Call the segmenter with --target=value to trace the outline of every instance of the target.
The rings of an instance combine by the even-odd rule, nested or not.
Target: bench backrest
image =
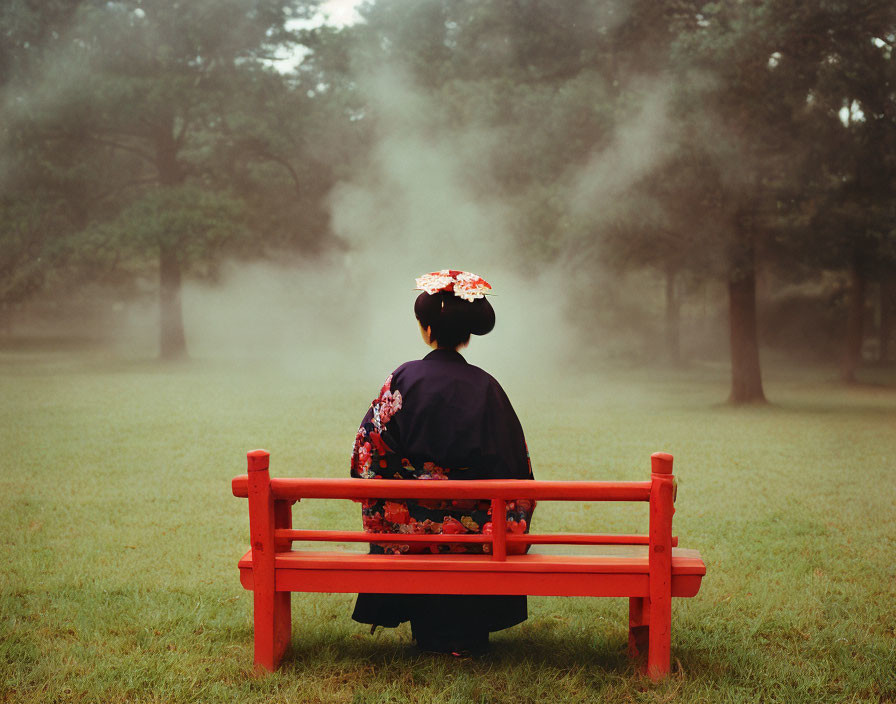
[[[485,480],[439,481],[340,478],[336,479],[271,478],[269,474],[269,453],[263,449],[248,452],[248,473],[232,479],[232,491],[235,496],[249,498],[251,544],[254,554],[272,559],[275,552],[289,550],[293,541],[367,542],[372,543],[469,543],[488,544],[492,560],[506,561],[508,549],[528,544],[603,545],[607,544],[648,545],[650,573],[669,574],[671,569],[671,550],[678,540],[672,536],[675,486],[672,470],[673,458],[669,453],[654,453],[651,457],[651,476],[649,481],[633,482],[513,480]],[[292,530],[292,504],[304,498],[337,499],[396,499],[487,500],[491,502],[492,534],[398,534],[357,531]],[[506,503],[518,499],[569,501],[618,501],[649,502],[649,529],[647,535],[582,534],[508,534],[506,523]]]

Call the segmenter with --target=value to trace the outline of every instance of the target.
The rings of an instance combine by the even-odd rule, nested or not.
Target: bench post
[[[649,607],[650,603],[648,597],[629,597],[629,628],[628,653],[631,658],[640,658],[648,654],[649,618]]]
[[[492,499],[491,503],[492,517],[492,559],[500,561],[506,560],[507,554],[507,543],[506,502],[502,499]]]
[[[248,453],[248,495],[252,559],[254,614],[254,660],[256,667],[271,671],[276,669],[290,640],[291,632],[291,592],[277,592],[275,580],[275,554],[277,548],[274,537],[275,527],[290,527],[291,519],[290,503],[285,501],[275,501],[271,491],[269,471],[269,453],[263,450],[256,450]]]
[[[649,591],[647,608],[640,606],[643,620],[643,612],[647,610],[648,632],[647,674],[651,679],[658,680],[666,676],[670,668],[671,644],[671,598],[672,526],[674,478],[672,474],[673,457],[667,453],[654,453],[651,457],[652,470],[649,508]],[[635,640],[644,633],[635,632]],[[633,637],[630,631],[630,644]]]

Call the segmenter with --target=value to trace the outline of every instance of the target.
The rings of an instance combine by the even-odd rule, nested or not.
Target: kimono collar
[[[468,364],[464,358],[460,353],[453,349],[445,348],[439,348],[434,350],[425,356],[424,360],[448,361],[453,362],[458,362],[464,364]]]

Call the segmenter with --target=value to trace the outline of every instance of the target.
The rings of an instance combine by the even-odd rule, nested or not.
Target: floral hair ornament
[[[491,292],[491,285],[481,277],[473,273],[446,269],[429,273],[416,278],[416,290],[421,290],[430,295],[440,292],[452,292],[457,296],[467,301],[472,302],[476,299],[482,298]]]

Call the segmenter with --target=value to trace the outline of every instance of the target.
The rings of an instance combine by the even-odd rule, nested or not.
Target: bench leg
[[[649,617],[648,597],[629,597],[629,633],[628,650],[630,658],[639,658],[647,655],[648,649]]]
[[[647,673],[652,680],[659,680],[668,675],[670,668],[671,646],[671,594],[660,599],[650,599],[649,612],[649,625]]]
[[[254,660],[256,667],[269,671],[276,670],[291,638],[291,593],[256,590],[254,594],[254,643],[255,653]]]
[[[633,658],[646,658],[645,672],[654,680],[662,679],[669,673],[670,665],[671,641],[670,637],[671,625],[671,600],[664,600],[659,603],[651,602],[650,597],[630,597],[629,612],[629,656]]]

